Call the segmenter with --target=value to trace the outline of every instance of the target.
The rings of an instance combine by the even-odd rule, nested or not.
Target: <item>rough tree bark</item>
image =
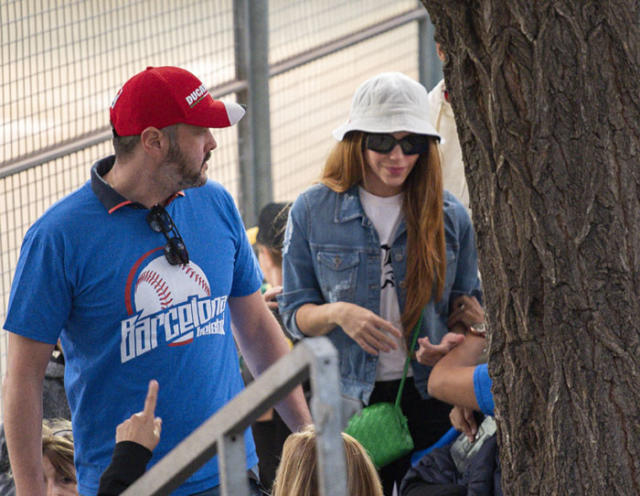
[[[464,154],[492,337],[490,372],[493,377],[505,494],[610,495],[640,495],[640,5],[634,0],[589,1],[585,0],[534,1],[528,0],[422,0],[436,28],[436,37],[449,56],[444,68]]]

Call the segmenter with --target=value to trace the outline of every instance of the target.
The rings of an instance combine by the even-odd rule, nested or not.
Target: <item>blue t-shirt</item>
[[[491,391],[492,381],[488,372],[488,366],[487,363],[476,366],[474,371],[473,378],[475,395],[479,406],[482,412],[486,415],[494,416],[494,405],[493,396]]]
[[[152,231],[146,221],[147,209],[129,205],[107,209],[92,190],[91,181],[50,208],[29,230],[25,236],[12,287],[5,329],[45,343],[55,343],[60,335],[66,358],[65,385],[72,414],[79,493],[86,495],[96,494],[100,475],[110,462],[117,425],[143,408],[149,379],[156,378],[160,386],[156,415],[163,419],[162,439],[153,454],[152,465],[243,389],[234,339],[231,332],[228,298],[248,295],[260,289],[262,276],[231,195],[219,184],[209,181],[202,187],[188,190],[166,206],[189,251],[190,263],[184,266],[170,266],[161,251],[166,242],[163,234]],[[219,485],[217,459],[211,459],[173,494],[191,494]],[[258,462],[249,429],[245,434],[247,469]]]

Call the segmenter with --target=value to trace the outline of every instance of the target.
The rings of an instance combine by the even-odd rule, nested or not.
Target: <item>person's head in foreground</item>
[[[47,496],[78,496],[74,463],[74,452],[73,435],[71,429],[71,424],[68,420],[60,419],[43,421],[42,437],[43,467]]]
[[[292,433],[284,443],[281,461],[276,473],[276,477],[273,486],[272,496],[315,496],[319,494],[317,474],[316,433],[314,427],[310,426],[299,432]],[[383,496],[382,488],[378,474],[373,464],[365,450],[359,442],[346,433],[342,433],[345,451],[348,493],[351,496]]]
[[[437,143],[441,138],[430,122],[428,114],[428,93],[420,83],[399,72],[380,73],[361,84],[354,94],[349,119],[332,133],[338,141],[326,162],[321,181],[335,192],[344,192],[357,184],[370,194],[380,197],[390,197],[403,193],[402,208],[407,227],[407,253],[415,254],[407,259],[407,298],[401,319],[405,330],[411,330],[424,306],[431,297],[430,290],[435,282],[439,299],[444,287],[446,263],[444,231],[442,174]]]

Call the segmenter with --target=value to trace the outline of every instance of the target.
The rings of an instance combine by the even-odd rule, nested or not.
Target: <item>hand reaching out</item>
[[[155,411],[157,400],[159,386],[157,380],[151,380],[149,384],[148,392],[146,397],[143,411],[135,414],[117,426],[116,431],[116,442],[127,441],[133,441],[145,447],[151,451],[156,447],[160,439],[160,435],[162,426],[162,421],[159,417],[155,417]]]
[[[437,345],[431,344],[430,340],[426,336],[417,340],[419,348],[416,352],[416,360],[423,365],[433,366],[445,355],[452,349],[464,341],[464,336],[457,333],[449,332],[443,336],[441,342]]]

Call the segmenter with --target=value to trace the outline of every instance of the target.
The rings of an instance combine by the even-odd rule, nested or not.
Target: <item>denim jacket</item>
[[[364,212],[356,186],[344,193],[337,193],[319,183],[309,188],[298,197],[291,209],[283,246],[283,292],[278,298],[280,309],[285,325],[294,336],[304,337],[296,322],[296,310],[305,303],[321,304],[342,301],[354,303],[379,314],[381,269],[380,246],[376,230]],[[466,210],[454,196],[445,191],[443,202],[447,259],[446,280],[442,299],[438,301],[430,300],[425,307],[420,337],[428,336],[430,341],[437,344],[448,331],[447,322],[451,302],[461,295],[473,295],[481,302],[481,290],[477,264],[477,254],[472,226]],[[378,357],[367,353],[338,326],[326,335],[338,350],[343,394],[358,399],[367,404],[375,382]],[[391,248],[391,258],[400,309],[404,308],[406,297],[406,226],[403,219],[397,230]],[[411,364],[417,389],[427,399],[427,381],[431,368],[412,360]]]

